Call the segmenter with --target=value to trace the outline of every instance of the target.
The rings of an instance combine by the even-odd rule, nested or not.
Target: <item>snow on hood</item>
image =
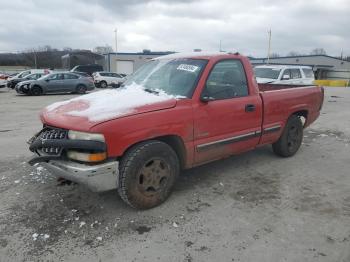
[[[124,88],[118,89],[112,89],[95,92],[68,100],[67,101],[57,102],[46,107],[44,111],[49,114],[58,114],[62,113],[65,115],[81,117],[86,117],[89,121],[94,122],[107,120],[115,118],[135,112],[137,108],[148,105],[175,99],[176,97],[172,96],[160,91],[159,94],[150,93],[144,90],[145,89],[141,86],[134,83]]]

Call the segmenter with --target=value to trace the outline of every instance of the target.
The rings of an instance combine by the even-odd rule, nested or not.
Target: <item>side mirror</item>
[[[211,101],[213,101],[216,99],[206,94],[203,94],[200,98],[201,101],[205,103],[207,103]]]
[[[282,80],[289,80],[290,79],[290,75],[286,74],[287,75],[283,75]]]
[[[49,82],[51,80],[49,79],[45,79],[46,82]]]

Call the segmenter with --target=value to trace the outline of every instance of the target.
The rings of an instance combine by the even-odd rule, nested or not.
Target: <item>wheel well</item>
[[[180,162],[180,168],[183,169],[186,165],[186,150],[184,144],[182,140],[179,136],[175,135],[168,135],[164,136],[156,137],[149,140],[157,140],[163,142],[167,144],[174,150],[178,157]],[[145,141],[140,141],[137,143],[129,146],[124,152],[124,153],[137,144],[147,141],[148,140],[143,140]],[[122,157],[122,156],[117,158],[120,160]]]
[[[186,163],[186,150],[184,144],[182,140],[179,136],[173,135],[166,135],[168,136],[164,136],[155,138],[153,139],[161,141],[167,144],[174,150],[178,157],[180,162],[180,166],[182,170],[185,167]]]
[[[297,115],[295,116],[301,117],[302,123],[303,121],[303,125],[304,127],[307,121],[308,111],[306,110],[301,110],[296,112],[295,112],[291,115]]]
[[[40,88],[42,91],[42,87],[41,86],[36,84],[37,85],[33,85],[33,88],[36,87]]]

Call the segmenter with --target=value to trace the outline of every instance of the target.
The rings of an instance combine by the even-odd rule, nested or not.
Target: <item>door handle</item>
[[[245,107],[245,111],[248,112],[254,112],[256,108],[254,104],[247,104]]]

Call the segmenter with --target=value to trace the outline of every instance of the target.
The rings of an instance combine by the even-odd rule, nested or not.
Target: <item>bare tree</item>
[[[324,48],[317,48],[313,49],[310,53],[310,55],[326,55],[326,50],[325,52]]]
[[[277,53],[271,53],[270,58],[277,58],[281,56]]]
[[[73,49],[70,47],[63,47],[62,50],[64,51],[71,52]]]
[[[300,54],[300,53],[295,51],[291,51],[286,55],[289,56],[299,56]]]
[[[111,46],[107,45],[105,46],[98,46],[93,49],[94,52],[100,54],[105,54],[113,52],[113,50]]]

